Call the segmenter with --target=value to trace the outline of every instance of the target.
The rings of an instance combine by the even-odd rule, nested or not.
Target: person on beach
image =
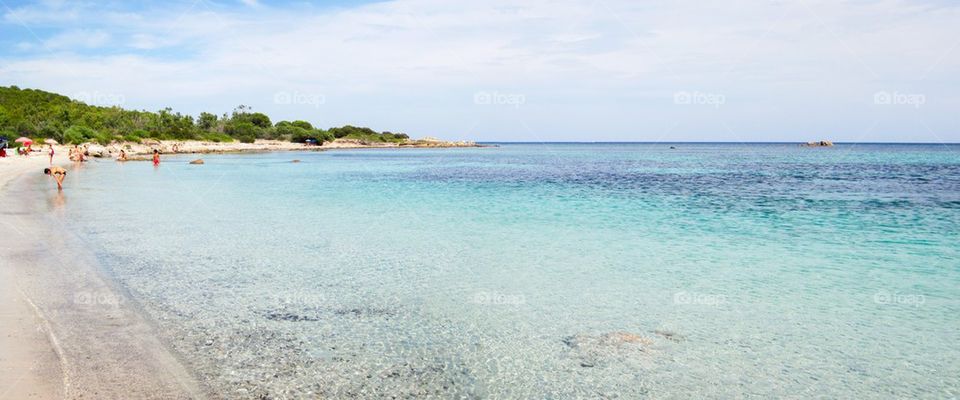
[[[45,168],[43,174],[52,176],[55,178],[58,188],[58,190],[62,191],[63,185],[62,187],[63,181],[67,172],[64,168],[56,166],[55,167]]]
[[[120,151],[119,157],[118,155],[117,161],[128,161],[127,156],[124,150],[122,148]]]
[[[160,165],[160,155],[158,150],[156,149],[154,149],[153,160],[153,164],[155,167]]]
[[[48,144],[49,162],[50,165],[52,165],[52,163],[54,156],[54,149],[52,144]]]

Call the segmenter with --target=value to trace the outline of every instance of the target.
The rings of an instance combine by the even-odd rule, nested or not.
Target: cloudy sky
[[[241,103],[279,119],[304,119],[322,127],[352,124],[422,136],[493,141],[802,141],[811,140],[960,142],[960,1],[783,0],[727,1],[546,0],[502,1],[427,0],[292,2],[258,0],[110,1],[0,1],[0,84],[56,91],[87,102],[153,110],[168,106],[185,113],[228,112]]]

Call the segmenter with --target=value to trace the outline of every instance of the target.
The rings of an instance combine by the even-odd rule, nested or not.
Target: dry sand
[[[63,398],[64,382],[57,351],[51,340],[49,325],[41,315],[35,305],[22,291],[17,278],[16,267],[8,258],[8,251],[3,251],[0,255],[0,326],[3,332],[0,336],[0,399],[52,399]],[[25,173],[34,172],[40,173],[49,164],[48,157],[35,153],[28,157],[16,156],[0,158],[0,193],[6,190],[6,186],[15,178]],[[13,222],[8,219],[7,210],[3,210],[3,231],[11,230]],[[66,157],[55,157],[58,163],[64,161]],[[18,239],[10,237],[3,242]]]
[[[182,364],[154,334],[155,328],[122,293],[101,275],[94,258],[81,243],[58,227],[70,192],[70,175],[65,182],[65,193],[58,193],[53,182],[40,175],[49,159],[36,152],[30,157],[0,158],[0,237],[4,238],[0,243],[0,326],[4,327],[0,341],[0,399],[139,399],[143,398],[194,399],[207,397],[207,392]],[[58,151],[55,163],[66,164],[66,151]],[[37,178],[22,175],[36,172]]]

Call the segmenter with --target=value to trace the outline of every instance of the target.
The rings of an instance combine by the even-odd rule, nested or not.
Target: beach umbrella
[[[26,137],[21,137],[17,139],[16,138],[15,142],[22,143],[25,145],[28,145],[33,143],[33,140]]]
[[[58,145],[58,143],[56,140],[47,138],[49,139],[47,139],[44,140],[44,143],[50,145]]]

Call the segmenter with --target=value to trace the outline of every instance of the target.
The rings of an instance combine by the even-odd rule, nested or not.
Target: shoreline
[[[137,161],[148,160],[152,157],[153,150],[159,150],[162,156],[167,156],[177,154],[212,154],[305,151],[321,151],[345,149],[432,149],[495,147],[491,145],[478,144],[473,142],[423,141],[411,141],[402,143],[384,142],[367,142],[351,139],[339,139],[319,145],[310,145],[283,141],[258,139],[254,143],[228,142],[211,142],[191,140],[184,141],[172,140],[161,141],[157,140],[145,139],[141,143],[125,142],[116,142],[105,146],[94,144],[86,144],[88,157],[105,158],[116,158],[122,149],[127,153],[129,161]]]
[[[57,192],[51,183],[27,176],[28,172],[41,170],[48,165],[47,157],[34,156],[0,162],[0,214],[4,220],[0,227],[0,234],[10,239],[0,244],[0,321],[8,328],[0,341],[0,398],[72,399],[77,398],[154,398],[199,399],[209,397],[209,392],[184,365],[168,344],[161,341],[155,325],[99,267],[96,259],[85,247],[81,240],[60,227],[66,194]],[[69,164],[64,151],[57,150],[54,165]]]
[[[213,396],[209,388],[200,382],[170,344],[163,342],[155,323],[128,294],[100,270],[94,257],[47,215],[57,213],[69,191],[58,193],[53,183],[38,175],[49,163],[44,146],[42,151],[36,151],[25,157],[14,154],[0,160],[0,235],[11,239],[0,244],[0,323],[8,328],[0,340],[0,398],[70,399],[75,398],[130,398],[153,397],[195,399]],[[261,141],[251,144],[165,141],[153,146],[168,150],[175,144],[182,146],[178,152],[164,153],[164,157],[210,154],[230,154],[370,149],[485,147],[480,145],[372,146],[349,142],[312,146],[287,142]],[[68,169],[68,182],[77,179],[83,168],[68,159],[70,146],[56,145],[53,164]],[[116,154],[109,151],[99,157],[89,154],[87,160],[116,158]],[[138,161],[138,153],[130,154],[130,161]],[[109,337],[110,342],[101,341],[98,337]]]
[[[38,398],[43,399],[64,397],[67,384],[64,379],[61,351],[42,312],[23,290],[17,276],[22,267],[10,261],[13,247],[4,241],[0,246],[3,251],[0,257],[0,325],[6,327],[4,335],[0,336],[0,398]],[[33,156],[19,160],[8,158],[0,160],[0,202],[5,198],[11,185],[30,171],[40,171],[49,164],[46,157]],[[9,233],[13,225],[10,219],[20,217],[4,208],[1,214],[5,221],[0,226],[0,230]],[[22,234],[16,231],[4,237],[17,238]],[[62,164],[64,160],[57,160],[57,165]]]

